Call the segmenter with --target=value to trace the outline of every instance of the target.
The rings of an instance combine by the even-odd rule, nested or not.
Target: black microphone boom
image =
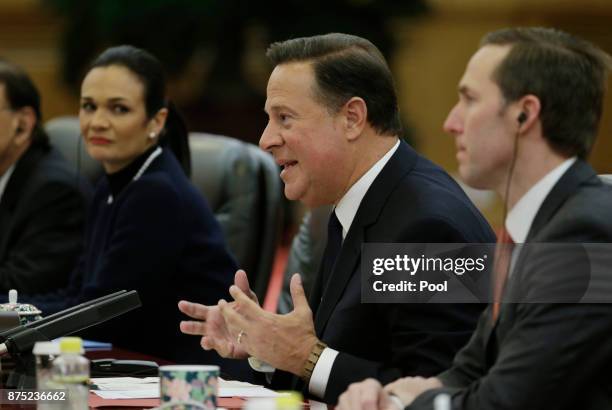
[[[51,340],[63,336],[77,332],[108,320],[141,306],[141,302],[137,292],[133,291],[126,292],[122,291],[57,313],[43,320],[21,327],[4,332],[5,342],[0,345],[0,356],[8,352],[12,356],[16,356],[22,353],[30,353],[35,342]]]
[[[72,307],[45,317],[39,320],[30,322],[24,325],[20,325],[10,329],[0,332],[0,343],[4,343],[8,337],[21,331],[28,328],[35,328],[48,322],[64,316],[70,313],[94,304],[99,303],[107,299],[113,298],[118,295],[126,293],[125,289],[120,291],[91,300]]]

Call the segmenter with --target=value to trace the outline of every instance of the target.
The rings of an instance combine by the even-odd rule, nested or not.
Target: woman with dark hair
[[[232,283],[236,265],[225,244],[220,227],[206,202],[188,179],[190,168],[187,130],[173,106],[165,98],[164,75],[159,61],[147,52],[130,46],[119,46],[104,51],[93,63],[82,83],[79,117],[82,135],[89,155],[103,164],[106,175],[97,186],[86,230],[85,252],[73,277],[72,287],[62,294],[28,299],[47,314],[122,289],[138,289],[143,307],[89,330],[85,336],[111,342],[116,346],[179,362],[218,362],[219,357],[201,349],[197,338],[182,335],[179,329],[180,315],[175,307],[180,299],[203,301],[207,304],[214,304],[221,298],[227,298],[227,290]]]

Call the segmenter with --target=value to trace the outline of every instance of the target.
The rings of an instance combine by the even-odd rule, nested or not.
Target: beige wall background
[[[442,131],[442,124],[448,112],[457,100],[457,84],[471,55],[475,52],[480,39],[487,32],[509,26],[548,26],[563,29],[593,42],[612,54],[612,0],[543,0],[535,1],[512,0],[431,0],[432,12],[429,16],[408,23],[400,21],[393,23],[401,46],[391,62],[397,81],[401,109],[415,130],[416,144],[421,152],[451,172],[457,169],[453,139]],[[599,173],[612,173],[612,93],[608,92],[598,139],[589,160]],[[469,192],[494,226],[499,226],[502,219],[502,207],[492,194]]]
[[[414,20],[399,20],[391,22],[398,41],[397,51],[390,61],[396,78],[402,112],[406,120],[415,131],[416,145],[421,152],[451,172],[456,170],[453,140],[442,131],[441,127],[448,111],[456,101],[456,85],[469,58],[475,50],[479,40],[486,32],[508,26],[527,25],[553,26],[571,32],[594,42],[612,54],[612,0],[540,0],[536,2],[523,0],[430,0],[432,11],[427,16]],[[64,22],[40,5],[40,0],[0,0],[0,55],[26,67],[43,94],[43,111],[46,119],[62,115],[74,115],[78,109],[78,99],[64,87],[60,78],[61,56],[59,46]],[[599,173],[612,173],[612,93],[608,94],[598,140],[590,160]],[[500,204],[492,196],[485,193],[474,193],[474,198],[492,224],[497,226],[501,220]]]
[[[29,73],[37,85],[42,97],[42,108],[45,120],[51,118],[62,115],[75,115],[78,110],[78,99],[74,96],[63,86],[60,76],[61,59],[60,44],[63,27],[63,21],[42,6],[40,0],[0,0],[0,55],[24,67]]]

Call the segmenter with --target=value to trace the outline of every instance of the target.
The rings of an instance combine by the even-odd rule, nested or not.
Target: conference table
[[[87,352],[86,356],[91,360],[102,359],[111,357],[115,359],[144,360],[156,362],[161,366],[175,363],[162,359],[156,358],[143,354],[129,351],[118,348],[113,349]],[[92,393],[90,393],[90,408],[94,409],[98,408],[106,410],[115,409],[131,409],[135,410],[159,406],[159,400],[144,400],[153,403],[157,403],[150,406],[141,407],[133,406],[126,407],[124,400],[124,405],[120,405],[113,407],[106,405],[98,407],[97,404],[103,404],[109,402],[100,399]],[[247,400],[237,397],[235,398],[220,398],[218,405],[229,410],[237,410],[242,408]],[[132,403],[143,400],[129,400],[128,402]],[[113,400],[119,402],[123,400]]]
[[[162,359],[155,358],[147,355],[114,347],[110,350],[88,351],[85,356],[91,360],[110,358],[117,359],[154,361],[161,366],[164,365],[173,364],[172,362]],[[119,400],[113,400],[111,405],[110,400],[103,400],[99,398],[94,394],[90,392],[90,409],[96,409],[111,410],[115,409],[132,410],[146,409],[160,405],[158,399],[148,399],[145,405],[135,405],[134,400],[127,401]],[[219,398],[218,406],[230,410],[238,410],[244,407],[248,399],[241,397],[232,397],[230,398]],[[12,404],[2,403],[0,406],[3,410],[29,410],[36,409],[36,404]],[[302,408],[307,409],[322,408],[326,409],[328,407],[320,403],[310,404],[304,403]]]

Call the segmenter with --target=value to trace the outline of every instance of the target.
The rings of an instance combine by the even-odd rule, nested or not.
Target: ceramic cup
[[[0,311],[11,312],[17,313],[21,324],[22,325],[38,320],[42,319],[42,311],[30,304],[17,302],[18,295],[16,290],[11,289],[8,295],[9,303],[0,304]]]
[[[171,365],[160,367],[160,399],[163,407],[175,410],[200,409],[208,409],[213,410],[217,407],[219,367],[210,365]]]

